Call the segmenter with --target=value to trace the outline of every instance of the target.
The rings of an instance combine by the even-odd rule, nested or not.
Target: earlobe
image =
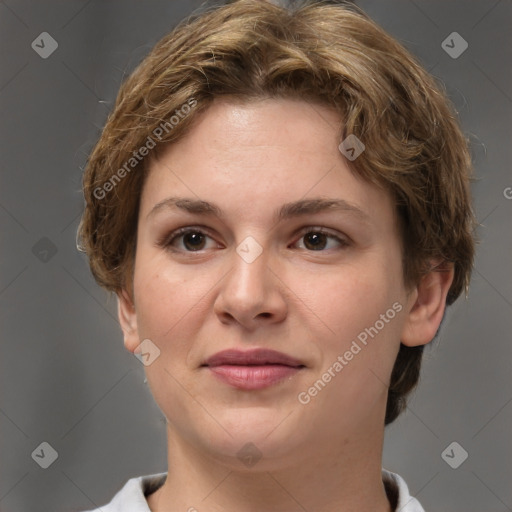
[[[124,344],[127,350],[133,353],[136,348],[139,344],[139,338],[136,313],[134,304],[127,291],[123,290],[117,294],[118,302],[118,316],[120,324],[124,337]]]
[[[454,268],[452,263],[444,262],[436,262],[429,273],[423,276],[414,291],[415,300],[412,301],[403,329],[401,337],[401,341],[404,345],[411,346],[416,346],[428,344],[435,336],[442,321],[446,306],[446,298],[454,277]]]

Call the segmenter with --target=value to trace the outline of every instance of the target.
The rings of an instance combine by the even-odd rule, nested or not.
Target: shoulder
[[[160,473],[149,475],[136,477],[128,480],[125,484],[115,495],[109,503],[98,508],[87,512],[150,512],[147,502],[146,496],[157,490],[165,481],[167,473]]]
[[[425,512],[418,500],[410,495],[408,487],[404,479],[399,475],[383,468],[382,471],[382,477],[386,491],[390,500],[394,505],[396,511],[405,512]]]

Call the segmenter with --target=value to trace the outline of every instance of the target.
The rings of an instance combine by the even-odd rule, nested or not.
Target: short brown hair
[[[237,102],[270,98],[294,98],[334,108],[343,120],[339,129],[340,141],[352,133],[365,144],[365,151],[350,164],[352,171],[389,192],[396,204],[402,238],[404,282],[408,285],[418,282],[422,275],[430,270],[432,261],[441,260],[454,265],[454,279],[446,299],[449,305],[468,287],[474,254],[474,221],[469,186],[472,165],[468,145],[457,120],[455,112],[442,87],[416,60],[410,53],[355,6],[322,1],[298,1],[294,7],[284,8],[266,1],[237,0],[190,16],[160,41],[121,86],[115,106],[87,163],[83,180],[86,207],[79,229],[80,244],[88,255],[92,273],[99,284],[111,291],[131,290],[132,285],[139,201],[150,159],[133,160],[134,151],[148,144],[158,126],[167,128],[157,142],[160,148],[184,136],[215,97],[228,96]],[[418,382],[423,346],[407,347],[401,344],[391,378],[385,422],[390,424],[405,409],[406,397]],[[173,115],[180,120],[175,123],[167,121]]]

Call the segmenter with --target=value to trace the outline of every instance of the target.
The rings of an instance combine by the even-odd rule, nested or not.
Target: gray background
[[[128,478],[166,470],[164,423],[144,381],[143,365],[124,349],[116,317],[115,302],[93,282],[84,256],[75,249],[75,235],[83,205],[80,189],[82,168],[115,97],[122,78],[176,22],[200,5],[193,1],[48,1],[0,0],[0,216],[1,236],[0,279],[1,358],[0,377],[0,508],[1,512],[81,510],[106,503]],[[504,196],[512,185],[511,165],[512,59],[512,0],[488,1],[367,0],[358,2],[367,13],[419,57],[429,71],[442,80],[461,117],[465,132],[471,137],[477,179],[473,187],[481,240],[469,300],[460,299],[449,309],[439,338],[427,349],[420,388],[413,397],[405,414],[387,430],[383,466],[402,475],[427,511],[512,511],[512,381],[512,329],[511,228],[512,201]],[[55,53],[43,60],[30,45],[45,30],[59,43]],[[440,44],[455,30],[470,44],[458,59],[451,58]],[[458,469],[452,469],[440,455],[455,440],[470,454]],[[31,455],[41,442],[48,442],[59,454],[49,469],[42,469]]]

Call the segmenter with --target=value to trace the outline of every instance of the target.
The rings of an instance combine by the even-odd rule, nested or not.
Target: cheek
[[[297,295],[309,298],[311,309],[315,311],[328,327],[330,332],[342,335],[344,339],[357,335],[360,330],[371,325],[378,320],[380,315],[390,308],[394,302],[400,299],[400,290],[394,283],[394,279],[384,271],[375,267],[373,271],[367,267],[362,269],[352,268],[345,268],[336,272],[330,271],[323,277],[313,276],[309,279],[300,278],[301,290]]]
[[[302,293],[306,294],[308,289],[316,290],[311,286],[315,283],[318,291],[310,295],[310,309],[314,311],[322,321],[321,333],[317,330],[316,343],[321,354],[321,371],[331,368],[337,362],[343,366],[343,370],[337,374],[345,376],[341,379],[337,379],[333,389],[339,386],[344,389],[343,396],[350,396],[350,389],[361,397],[367,393],[370,401],[384,388],[383,382],[387,382],[399,347],[400,335],[404,319],[405,303],[400,277],[401,268],[382,257],[367,261],[364,265],[346,268],[335,273],[331,272],[322,279],[303,281]],[[367,391],[358,390],[362,385]],[[339,355],[343,358],[342,363],[338,359]]]
[[[162,340],[171,332],[173,328],[187,313],[195,299],[194,294],[188,292],[187,281],[177,273],[167,269],[162,261],[140,259],[135,268],[134,285],[139,335]]]
[[[167,268],[163,261],[156,258],[145,260],[141,257],[136,265],[134,280],[134,285],[137,315],[137,322],[140,339],[150,338],[160,350],[158,358],[144,369],[152,393],[158,405],[169,421],[169,411],[184,417],[188,414],[185,405],[187,396],[180,383],[186,382],[187,365],[184,365],[189,347],[187,340],[191,338],[194,327],[194,306],[199,301],[195,293],[187,293],[189,287],[186,279]]]
[[[398,351],[404,309],[403,296],[394,276],[374,267],[374,271],[342,273],[329,279],[322,280],[324,293],[314,295],[315,301],[314,307],[323,323],[329,327],[327,336],[319,336],[317,331],[316,343],[322,356],[317,370],[303,391],[317,393],[315,389],[323,389],[323,383],[329,383],[314,399],[319,411],[336,424],[347,421],[345,411],[350,410],[355,418],[360,418],[384,403],[391,371]]]

